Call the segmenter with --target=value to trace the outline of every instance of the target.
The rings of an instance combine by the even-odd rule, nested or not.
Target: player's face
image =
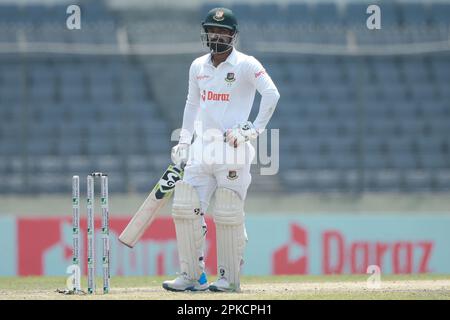
[[[225,28],[215,27],[208,27],[207,30],[208,35],[211,41],[216,41],[224,43],[230,43],[233,32],[230,30]]]
[[[233,37],[234,33],[230,30],[225,28],[217,27],[209,27],[206,29],[207,35],[207,39],[208,47],[213,51],[211,52],[220,53],[228,51],[232,48]]]

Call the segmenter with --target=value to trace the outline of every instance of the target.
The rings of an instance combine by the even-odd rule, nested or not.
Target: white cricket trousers
[[[204,143],[201,139],[197,139],[190,148],[190,158],[185,168],[183,180],[191,185],[197,191],[201,205],[202,212],[206,212],[210,203],[210,200],[214,193],[217,187],[223,187],[235,191],[244,202],[246,197],[248,188],[251,182],[251,178],[250,169],[255,153],[254,147],[249,142],[242,144],[237,148],[232,147],[222,141],[218,141],[210,143]]]

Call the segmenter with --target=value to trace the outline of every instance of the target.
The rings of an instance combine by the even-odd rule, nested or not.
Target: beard
[[[208,45],[212,52],[217,53],[222,53],[227,51],[232,47],[231,44],[228,44],[220,40],[219,41],[209,42]]]

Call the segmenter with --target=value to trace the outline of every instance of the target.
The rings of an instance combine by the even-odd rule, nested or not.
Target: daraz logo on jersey
[[[201,99],[204,101],[208,100],[209,101],[229,101],[229,98],[230,94],[220,93],[216,93],[212,91],[209,91],[203,90],[201,94]]]

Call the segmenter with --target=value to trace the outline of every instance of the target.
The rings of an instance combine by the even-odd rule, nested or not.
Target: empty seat
[[[163,122],[159,121],[160,122],[150,121],[147,119],[143,119],[143,122],[138,122],[137,126],[142,133],[144,138],[149,138],[153,136],[154,135],[162,135],[168,137],[168,131],[167,124]]]
[[[344,16],[343,20],[347,26],[348,27],[352,27],[361,28],[366,26],[366,21],[368,16],[366,12],[368,6],[373,3],[353,3],[351,2],[346,4]]]
[[[437,101],[434,101],[423,99],[418,100],[416,105],[417,113],[418,118],[424,121],[432,121],[436,120],[445,119],[447,114],[445,106]]]
[[[388,150],[389,153],[406,153],[410,154],[412,152],[413,148],[413,141],[411,137],[405,136],[394,136],[389,139],[386,140],[386,146]]]
[[[91,165],[91,161],[87,156],[83,155],[78,154],[72,155],[66,155],[60,158],[64,159],[64,161],[67,170],[69,174],[75,174],[80,175],[83,173],[87,174],[93,171],[93,169]]]
[[[431,129],[432,134],[436,136],[441,136],[439,135],[448,136],[450,135],[450,129],[449,122],[448,118],[444,117],[439,117],[441,118],[434,118],[428,122],[428,124]]]
[[[405,136],[409,135],[413,137],[422,133],[424,127],[424,123],[422,119],[414,118],[399,118],[396,125],[398,132]]]
[[[140,155],[135,154],[127,156],[126,165],[127,171],[132,172],[147,171],[151,171],[153,167],[151,161],[147,156],[148,155]]]
[[[112,86],[108,84],[95,84],[90,87],[90,96],[93,101],[96,102],[112,103],[114,101],[114,97],[115,95],[113,86]]]
[[[399,5],[396,3],[395,3],[387,1],[384,2],[379,4],[380,10],[381,8],[382,22],[382,27],[385,26],[385,27],[394,26],[398,26],[400,22],[399,9]]]
[[[119,153],[119,147],[114,140],[106,138],[102,139],[92,137],[92,138],[88,140],[86,144],[87,150],[87,154],[90,155],[114,155]]]
[[[400,191],[402,187],[401,172],[393,170],[388,170],[382,169],[384,170],[378,170],[370,171],[366,176],[364,183],[366,189],[373,191]]]
[[[9,194],[16,195],[24,192],[25,188],[25,186],[24,175],[20,173],[8,173],[4,175],[3,175],[1,180],[0,178],[0,192],[5,194]]]
[[[417,103],[423,103],[432,104],[439,100],[439,95],[434,85],[426,84],[424,83],[422,86],[417,84],[413,84],[409,86],[407,86],[407,93],[409,100],[415,101]]]
[[[159,139],[153,135],[153,139],[145,138],[142,140],[142,144],[140,147],[140,151],[149,154],[158,154],[162,153],[167,152],[170,150],[170,141],[166,140],[169,138],[165,135],[164,135]]]
[[[295,158],[290,156],[280,157],[280,168],[282,168],[282,170],[294,169],[297,168],[298,162],[299,161]]]
[[[92,163],[97,167],[103,172],[118,172],[121,170],[123,162],[121,158],[119,157],[106,155],[106,156],[101,155],[91,158]]]
[[[398,85],[390,83],[387,83],[382,86],[381,91],[380,89],[381,94],[380,98],[382,98],[386,101],[392,102],[403,101],[406,99],[406,89],[405,85],[401,84]]]
[[[77,104],[72,102],[66,105],[66,107],[68,118],[71,122],[84,122],[88,124],[92,122],[97,123],[99,120],[99,116],[96,104],[82,103]]]
[[[54,100],[56,95],[56,91],[54,86],[50,84],[45,84],[41,85],[35,85],[31,86],[30,91],[30,98],[33,100],[31,101],[48,102]]]
[[[147,153],[146,155],[152,163],[154,172],[155,172],[159,179],[161,175],[170,163],[171,163],[170,154],[168,155],[166,151],[165,153],[156,153],[150,154],[152,153]]]
[[[53,137],[52,138],[48,137],[49,138],[32,137],[28,142],[27,140],[26,150],[27,148],[27,153],[32,156],[35,155],[51,155],[56,153],[57,142],[57,138]]]
[[[428,23],[427,8],[423,4],[419,3],[407,3],[409,4],[404,4],[400,6],[400,11],[401,21],[403,25],[407,27],[416,26],[424,26]]]
[[[115,144],[117,147],[118,152],[124,154],[141,154],[145,152],[145,148],[142,147],[143,143],[144,145],[143,139],[139,137],[135,137],[128,134],[123,133],[115,138]],[[152,150],[156,150],[156,147],[155,149]]]
[[[446,157],[441,153],[436,153],[428,154],[420,153],[415,157],[417,157],[418,165],[419,168],[424,170],[449,168],[450,166],[450,162],[448,162]]]
[[[365,122],[364,132],[366,133],[366,136],[370,136],[375,135],[380,136],[389,137],[396,134],[399,129],[398,127],[399,123],[393,119],[377,119],[373,119],[367,118]]]
[[[391,167],[391,165],[388,158],[384,155],[378,152],[373,151],[375,152],[365,152],[363,155],[361,160],[358,159],[364,168],[371,170],[374,169],[386,169]]]
[[[438,64],[433,71],[434,76],[437,82],[441,82],[445,83],[449,81],[450,81],[450,74],[449,72],[450,68],[449,68],[444,65],[439,66]]]
[[[79,155],[86,154],[85,145],[84,141],[80,139],[60,139],[57,143],[57,154],[62,156],[75,155]]]
[[[86,96],[85,89],[83,86],[72,86],[66,85],[68,86],[62,86],[61,89],[60,93],[61,101],[65,103],[68,103],[76,101],[82,101],[86,100]]]
[[[21,8],[20,7],[16,5],[6,4],[2,4],[0,12],[0,21],[9,22],[16,22],[18,18],[19,17],[20,17]]]
[[[287,20],[289,24],[312,25],[313,25],[313,16],[312,11],[309,5],[308,4],[300,3],[292,3],[287,6],[286,13]]]
[[[415,145],[419,153],[424,154],[436,154],[441,152],[442,150],[442,140],[440,139],[436,139],[436,137],[432,136],[422,136],[415,139]]]
[[[363,111],[365,116],[369,119],[379,118],[384,119],[392,116],[393,114],[393,106],[387,103],[381,103],[378,101],[369,101],[365,103]]]
[[[156,173],[155,171],[134,171],[129,173],[129,187],[130,191],[138,192],[143,193],[149,193],[152,189],[154,187],[155,181],[156,181],[160,178]]]
[[[399,67],[399,62],[395,60],[390,57],[377,57],[369,60],[371,64],[373,72],[377,75],[378,78],[381,78],[395,80],[395,83],[399,81],[400,70]]]
[[[429,191],[431,187],[432,177],[429,171],[419,170],[406,170],[403,174],[403,178],[405,191],[410,191],[414,192],[417,191]]]
[[[361,86],[360,94],[364,101],[378,101],[381,97],[381,89],[377,86],[371,84],[369,85],[365,85]]]
[[[22,154],[23,147],[16,141],[8,140],[0,140],[0,154],[3,155],[18,155]]]
[[[25,106],[21,105],[16,105],[12,104],[0,109],[0,116],[1,114],[0,123],[3,125],[14,124],[12,125],[20,126],[23,118],[26,113],[26,109]]]
[[[429,71],[425,63],[422,59],[405,59],[402,64],[402,71],[405,75],[405,79],[413,83],[421,82],[425,82],[429,80]]]
[[[104,108],[98,109],[99,113],[98,121],[99,120],[106,122],[114,122],[118,123],[122,121],[126,115],[125,111],[119,108],[112,107],[107,109]]]
[[[262,3],[252,7],[253,8],[254,18],[263,20],[270,24],[277,23],[286,23],[285,16],[283,16],[284,11],[282,13],[280,7],[278,4],[274,3],[270,3],[266,4]]]
[[[419,166],[417,159],[412,153],[403,152],[399,152],[397,153],[391,153],[388,155],[389,159],[389,167],[392,168],[401,170],[408,169],[417,169]]]
[[[304,188],[308,186],[309,186],[309,184],[304,177],[303,174],[306,175],[306,172],[302,170],[303,171],[291,169],[290,171],[289,169],[289,174],[284,171],[280,171],[280,179],[283,184],[290,190],[297,191],[305,191]]]
[[[32,162],[31,162],[33,165],[36,172],[47,173],[65,173],[66,166],[63,158],[58,156],[51,156],[46,154],[42,156],[34,156]]]
[[[12,102],[18,102],[22,101],[22,97],[24,96],[24,91],[20,84],[16,84],[12,87],[10,87],[0,86],[0,103],[3,103],[8,104]]]
[[[442,82],[438,82],[436,85],[436,89],[442,101],[450,101],[450,90],[448,90],[448,83]]]
[[[44,104],[37,106],[35,104],[36,110],[36,115],[38,116],[41,123],[45,123],[49,125],[53,125],[57,123],[61,123],[65,121],[67,116],[67,109],[62,105],[50,103],[46,104]]]
[[[305,154],[304,153],[300,155],[299,160],[299,168],[301,168],[315,170],[329,169],[333,168],[332,160],[330,157],[324,156],[320,156],[320,154],[313,154],[311,153]]]
[[[338,153],[350,153],[348,154],[355,152],[355,151],[357,147],[358,140],[356,137],[350,136],[342,136],[332,135],[325,139],[327,140],[326,141],[332,154]]]
[[[435,189],[439,191],[449,191],[450,189],[450,170],[446,169],[447,170],[440,170],[436,171],[434,175],[434,179]]]
[[[344,101],[330,101],[328,105],[329,115],[338,122],[340,123],[341,121],[350,120],[354,118],[356,116],[357,108],[351,99],[346,101],[342,100]]]
[[[342,180],[340,172],[333,170],[319,170],[312,172],[313,182],[317,192],[321,192],[336,191],[342,188]]]
[[[432,5],[431,3],[430,13],[430,17],[433,24],[439,26],[446,26],[450,25],[450,14],[449,16],[450,8],[450,4],[446,3],[433,3]]]
[[[419,107],[418,109],[418,104],[409,102],[399,101],[389,106],[391,108],[395,115],[399,120],[407,118],[410,119],[420,116]]]
[[[364,151],[369,153],[373,152],[378,153],[387,153],[388,149],[387,144],[387,140],[382,137],[375,135],[371,136],[368,136],[364,137],[363,142],[363,149]]]
[[[349,101],[351,98],[351,94],[350,90],[348,86],[336,85],[329,85],[331,86],[326,86],[324,89],[324,93],[328,100],[333,102],[340,101]]]
[[[314,60],[313,68],[312,71],[322,82],[329,83],[339,84],[339,81],[342,80],[342,72],[340,63],[339,63],[333,59],[331,60],[329,59],[319,58]]]
[[[29,186],[30,191],[37,194],[46,193],[65,193],[70,192],[71,185],[69,181],[67,181],[67,175],[60,173],[34,173],[29,176],[28,180]]]
[[[341,24],[341,18],[338,12],[336,4],[334,2],[332,3],[317,3],[314,8],[313,13],[314,17],[314,21],[317,25],[326,24],[337,25]]]

